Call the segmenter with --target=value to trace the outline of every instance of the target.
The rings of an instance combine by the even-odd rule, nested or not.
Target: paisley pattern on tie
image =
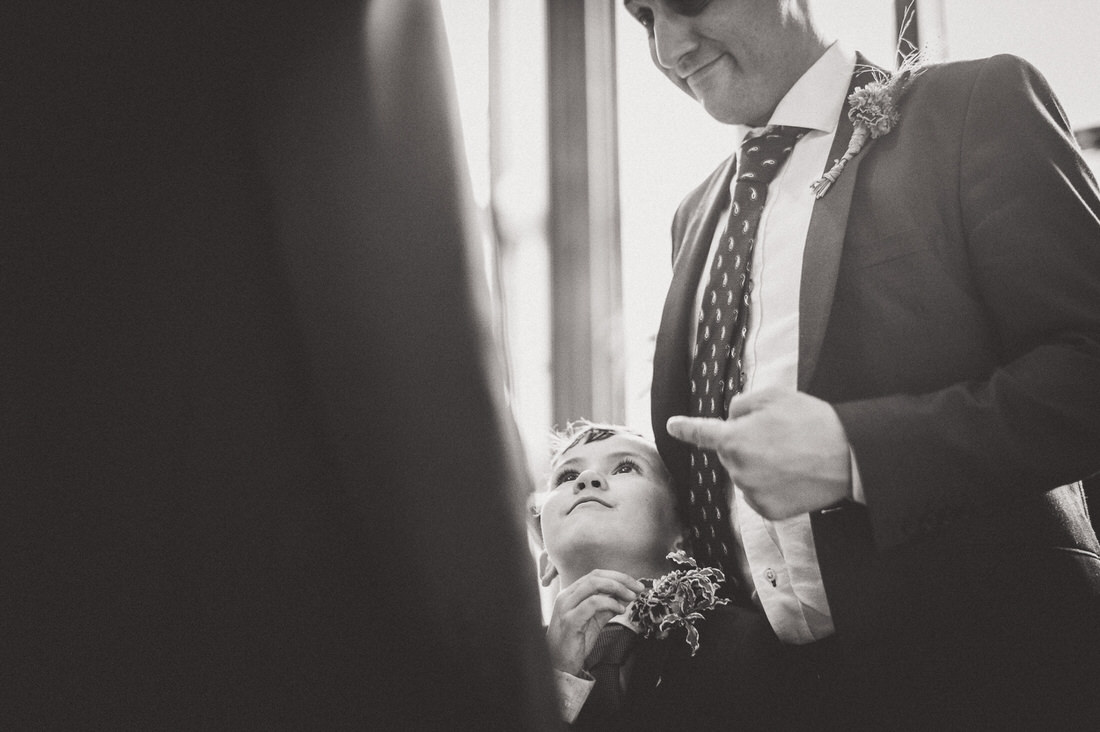
[[[744,347],[748,329],[748,312],[752,287],[752,260],[756,234],[770,184],[798,141],[806,132],[802,127],[768,127],[761,136],[747,139],[742,145],[729,220],[715,256],[698,316],[698,325],[692,363],[690,416],[726,418],[731,398],[742,391],[745,385],[743,362]],[[731,553],[732,533],[728,516],[728,481],[715,452],[696,448],[691,451],[691,477],[686,514],[691,527],[689,539],[694,557],[704,566],[719,566],[730,578],[738,576]]]

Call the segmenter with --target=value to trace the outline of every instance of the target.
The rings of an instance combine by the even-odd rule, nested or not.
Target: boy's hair
[[[645,436],[624,426],[605,423],[596,423],[583,418],[569,422],[564,429],[553,429],[550,438],[550,444],[552,453],[550,461],[551,465],[570,449],[581,443],[586,444],[606,439],[617,434],[628,434],[648,440]]]

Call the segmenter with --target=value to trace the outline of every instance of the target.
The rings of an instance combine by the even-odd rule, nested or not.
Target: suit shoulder
[[[1010,92],[1021,90],[1033,90],[1042,95],[1050,93],[1048,84],[1042,73],[1026,59],[1012,54],[999,54],[990,57],[933,64],[924,67],[920,75],[915,81],[912,89],[912,93],[941,93],[946,85],[969,89],[980,88]]]
[[[988,69],[999,70],[1004,70],[1020,68],[1033,69],[1035,68],[1031,63],[1019,56],[1005,53],[982,58],[958,60],[924,65],[922,75],[934,77],[940,75],[947,77],[954,76],[974,76]]]
[[[1061,129],[1062,137],[1069,129],[1068,120],[1057,97],[1040,71],[1026,59],[1010,54],[1002,54],[985,58],[927,65],[913,84],[902,103],[903,111],[908,107],[917,114],[939,118],[958,118],[960,123],[990,136],[996,129],[1028,129],[1054,126]]]

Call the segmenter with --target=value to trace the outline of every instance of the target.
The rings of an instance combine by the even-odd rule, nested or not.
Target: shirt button
[[[768,568],[764,574],[765,579],[774,587],[778,586],[777,585],[777,574],[772,568]]]

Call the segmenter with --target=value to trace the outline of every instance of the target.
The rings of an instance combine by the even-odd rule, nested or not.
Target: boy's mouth
[[[596,502],[610,509],[611,505],[605,501],[595,496],[583,496],[574,503],[567,512],[567,515],[571,513],[579,506],[586,503]]]

